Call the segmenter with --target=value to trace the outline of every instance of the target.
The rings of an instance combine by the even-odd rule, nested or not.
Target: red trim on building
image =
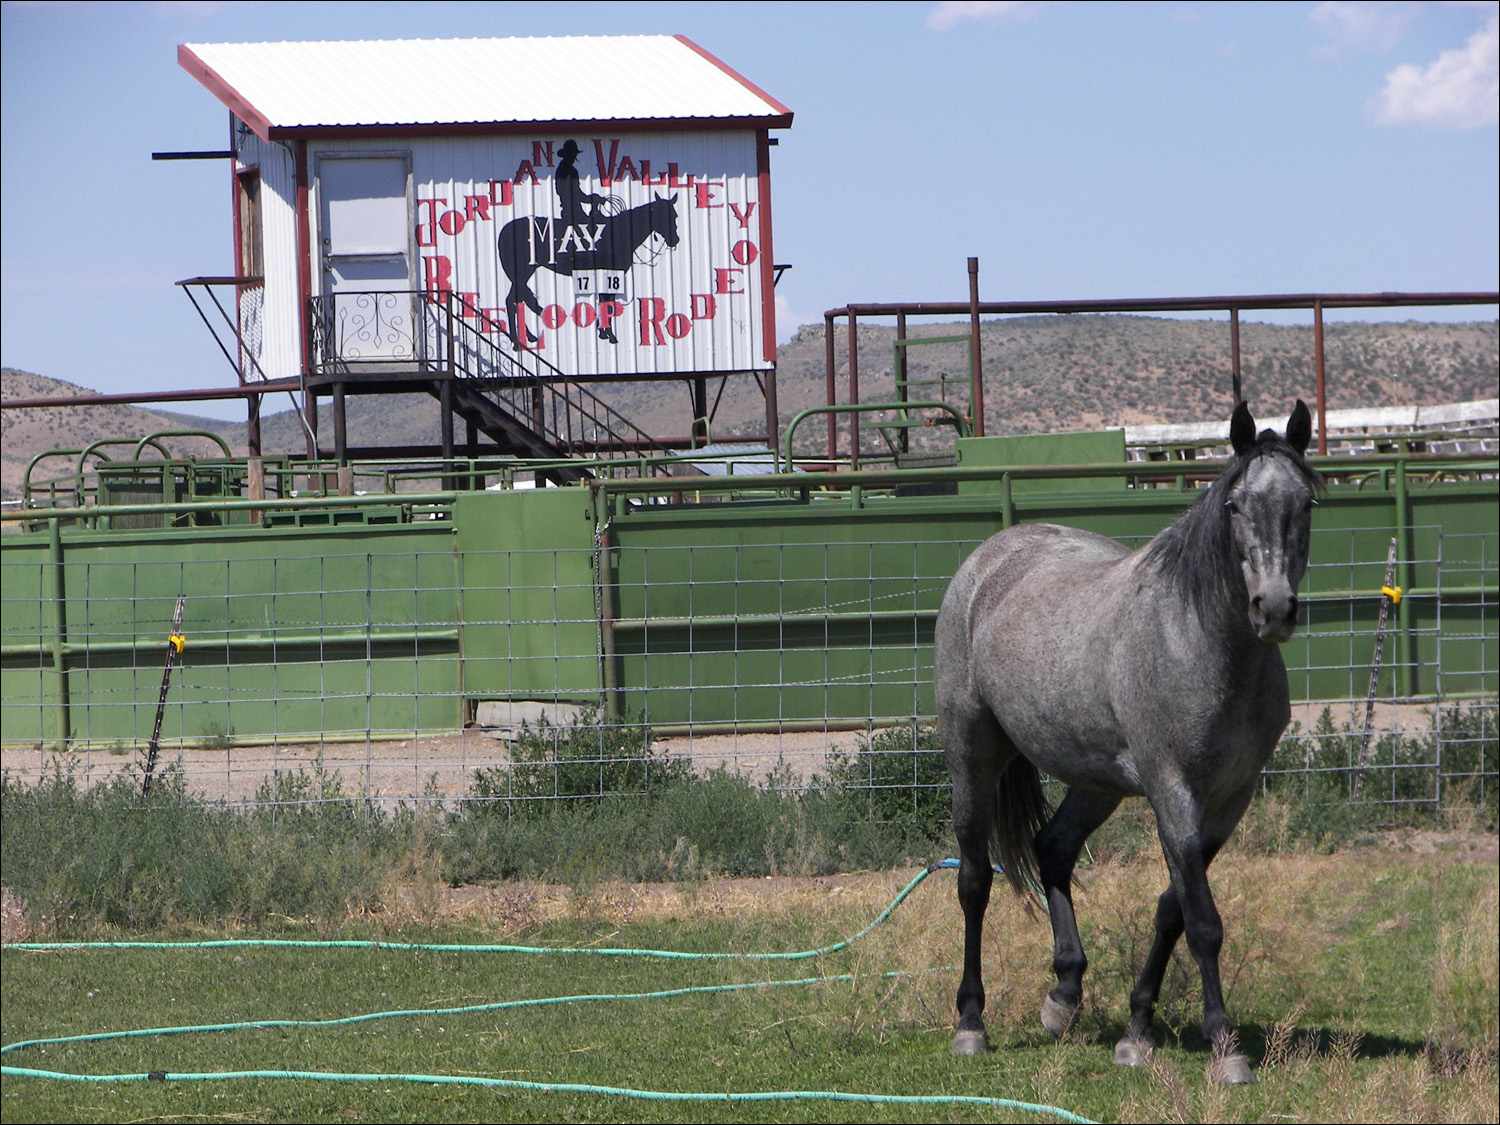
[[[230,182],[232,198],[231,215],[234,252],[234,275],[241,278],[246,273],[243,258],[243,240],[241,232],[241,192],[239,180],[241,165],[234,129],[235,118],[232,114],[230,121],[231,142],[236,154],[230,162]],[[245,322],[242,304],[243,286],[236,285],[234,292],[236,311],[236,326],[242,330]],[[243,348],[241,344],[236,355],[236,367],[241,385],[245,383]]]
[[[195,55],[187,45],[178,45],[178,63],[212,93],[263,140],[269,141],[272,125],[268,118],[252,105],[215,71]]]
[[[269,139],[353,139],[375,137],[391,138],[514,135],[550,136],[568,132],[607,130],[620,134],[648,132],[726,131],[788,127],[789,118],[748,117],[644,119],[589,119],[546,121],[515,121],[299,126],[270,126]]]
[[[296,206],[297,284],[298,289],[300,348],[304,376],[312,374],[310,307],[312,273],[311,248],[311,218],[310,209],[311,197],[307,147],[306,142],[298,140],[294,146]]]
[[[791,110],[714,55],[683,35],[677,34],[674,38],[704,58],[730,77],[774,107],[784,116],[784,122],[767,126],[770,127],[790,127],[793,115]]]
[[[763,339],[764,359],[772,364],[776,362],[775,264],[772,233],[772,214],[769,135],[765,129],[757,134],[757,172],[760,209],[761,279],[763,298]]]

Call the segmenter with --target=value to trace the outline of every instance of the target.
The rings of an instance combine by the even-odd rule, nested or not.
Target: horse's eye
[[[1234,500],[1230,499],[1225,501],[1225,507],[1229,510],[1231,514],[1239,514],[1239,509]]]

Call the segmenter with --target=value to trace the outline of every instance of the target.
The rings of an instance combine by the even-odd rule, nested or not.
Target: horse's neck
[[[651,232],[650,205],[646,204],[623,212],[616,221],[621,223],[627,234],[627,240],[633,251],[646,241]]]
[[[1227,682],[1233,682],[1258,667],[1269,646],[1257,637],[1249,619],[1248,596],[1238,576],[1226,576],[1227,588],[1209,594],[1201,600],[1185,596],[1181,587],[1170,581],[1157,587],[1154,599],[1156,643],[1163,645],[1170,651],[1183,651],[1201,654],[1202,669]],[[1136,553],[1136,566],[1149,566],[1149,545]]]
[[[1180,627],[1191,630],[1192,643],[1200,650],[1200,670],[1217,683],[1225,694],[1236,694],[1257,678],[1266,661],[1277,651],[1276,646],[1260,640],[1250,623],[1248,601],[1241,596],[1215,604],[1213,612],[1201,614],[1191,607],[1179,604]]]

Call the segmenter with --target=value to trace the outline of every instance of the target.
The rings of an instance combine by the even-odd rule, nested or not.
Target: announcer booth
[[[188,291],[232,287],[233,352],[241,381],[302,389],[309,434],[315,436],[318,398],[333,399],[336,456],[347,456],[344,395],[426,390],[444,403],[442,454],[453,456],[452,418],[466,421],[471,453],[481,431],[508,452],[545,456],[655,447],[616,416],[586,437],[565,414],[593,395],[588,383],[617,380],[670,380],[690,388],[694,440],[707,438],[709,381],[751,375],[766,395],[768,443],[776,436],[774,284],[769,154],[772,130],[790,126],[792,112],[703,49],[681,36],[182,45],[178,62],[231,111],[236,275],[186,280]]]

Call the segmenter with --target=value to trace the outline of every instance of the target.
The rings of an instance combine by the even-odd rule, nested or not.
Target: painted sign
[[[575,376],[750,370],[767,367],[768,290],[763,252],[767,231],[754,133],[676,133],[534,138],[443,138],[414,145],[416,244],[422,289],[433,295],[453,295],[457,309],[476,329]]]

